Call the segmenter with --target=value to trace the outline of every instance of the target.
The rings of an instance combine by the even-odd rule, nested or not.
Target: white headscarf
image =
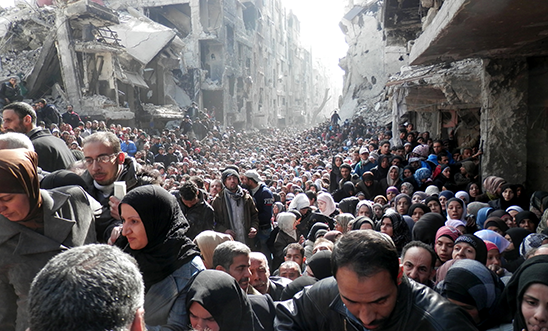
[[[288,212],[282,212],[277,215],[277,223],[280,230],[281,231],[287,234],[293,238],[293,239],[297,240],[297,234],[295,229],[294,228],[296,218],[295,214]]]
[[[335,203],[330,193],[321,192],[317,197],[317,200],[320,201],[324,202],[326,205],[326,209],[324,213],[320,209],[320,213],[324,215],[329,217],[336,209]]]

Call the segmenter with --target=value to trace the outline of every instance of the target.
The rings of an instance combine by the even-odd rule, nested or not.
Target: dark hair
[[[241,255],[250,255],[251,251],[248,246],[244,244],[237,241],[226,241],[217,246],[214,251],[212,259],[213,267],[221,266],[228,271],[233,263],[236,256]]]
[[[285,256],[290,249],[298,250],[303,258],[304,258],[305,254],[305,250],[303,246],[298,243],[290,243],[292,244],[288,244],[283,250],[283,255]]]
[[[204,187],[204,181],[201,177],[197,176],[192,176],[188,179],[192,182],[200,189],[203,189]]]
[[[198,195],[198,188],[196,184],[191,181],[186,181],[179,189],[179,193],[182,199],[184,200],[191,201],[195,199]]]
[[[403,264],[403,260],[408,249],[415,247],[421,248],[427,250],[431,257],[431,268],[434,268],[437,260],[437,256],[433,248],[425,243],[420,241],[412,241],[407,244],[403,248],[401,256],[402,262]]]
[[[380,142],[379,145],[382,146],[386,144],[390,145],[390,142],[388,140],[384,140]]]
[[[340,169],[344,169],[342,168],[348,169],[351,173],[352,169],[351,166],[349,164],[343,163],[340,167]]]
[[[4,106],[2,111],[9,109],[13,110],[18,116],[21,121],[27,115],[31,117],[31,121],[34,126],[36,124],[37,116],[35,111],[32,107],[32,106],[27,103],[23,102],[14,102]]]
[[[383,270],[387,270],[395,284],[397,280],[399,269],[399,263],[398,254],[395,246],[391,239],[384,234],[378,232],[367,230],[356,230],[348,233],[341,237],[334,247],[332,258],[332,269],[335,279],[339,268],[344,267],[350,268],[360,277],[369,277]]]
[[[448,158],[448,155],[447,154],[442,152],[442,153],[437,154],[437,158],[438,162],[440,162],[444,156],[445,157]]]
[[[313,191],[309,190],[305,192],[304,192],[307,196],[309,200],[315,200],[317,199],[317,195]]]

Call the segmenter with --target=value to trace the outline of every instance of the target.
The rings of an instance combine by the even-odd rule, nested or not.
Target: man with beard
[[[367,230],[357,230],[342,236],[335,246],[332,256],[332,267],[334,278],[327,278],[302,291],[291,300],[280,303],[277,307],[275,329],[279,331],[288,330],[329,330],[333,331],[353,329],[360,330],[405,330],[409,331],[420,330],[477,330],[474,323],[465,311],[442,298],[439,294],[421,284],[410,281],[403,273],[399,263],[396,247],[390,238],[381,233]]]
[[[33,108],[29,104],[22,102],[15,102],[8,105],[3,108],[3,130],[9,132],[16,132],[26,134],[31,140],[38,155],[38,165],[42,170],[50,172],[63,169],[67,169],[72,163],[76,161],[73,155],[67,146],[62,140],[51,135],[48,130],[44,130],[36,126],[37,115]]]
[[[214,210],[216,225],[215,231],[230,234],[235,240],[246,244],[250,247],[255,247],[255,238],[259,227],[258,212],[251,196],[240,187],[240,178],[237,171],[232,168],[228,168],[223,171],[222,176],[223,189],[211,203]]]
[[[250,279],[250,283],[256,290],[262,294],[269,294],[275,302],[281,300],[281,295],[283,291],[291,281],[286,278],[275,276],[270,276],[270,270],[265,255],[259,252],[252,252],[250,255],[250,267],[249,269],[251,274]]]

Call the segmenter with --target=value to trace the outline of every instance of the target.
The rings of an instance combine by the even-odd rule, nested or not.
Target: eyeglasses
[[[94,159],[89,157],[85,157],[84,161],[87,166],[91,166],[96,160],[99,163],[106,164],[112,162],[114,157],[115,157],[119,154],[117,153],[112,153],[114,154],[106,155],[106,154],[98,156],[98,157]]]

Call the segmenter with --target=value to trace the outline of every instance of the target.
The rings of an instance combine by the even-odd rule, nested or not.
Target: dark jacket
[[[270,229],[271,220],[273,212],[272,210],[274,199],[272,192],[261,182],[258,189],[253,196],[254,201],[258,212],[259,226],[262,227],[268,226]]]
[[[11,102],[20,101],[24,99],[21,95],[20,88],[17,84],[14,87],[9,81],[4,83],[3,83],[0,88],[0,98],[3,104],[4,103],[6,98]]]
[[[60,123],[61,115],[55,106],[51,104],[47,104],[46,106],[39,111],[40,115],[40,120],[43,120],[46,124],[46,128],[50,128],[52,123],[59,125]]]
[[[81,120],[79,115],[75,112],[68,112],[68,111],[62,114],[62,118],[63,122],[69,124],[74,128],[78,126],[78,124]]]
[[[204,195],[202,191],[199,191],[198,195],[199,201],[193,206],[189,208],[182,202],[181,197],[178,191],[174,193],[174,194],[178,203],[183,213],[187,219],[190,225],[190,227],[186,234],[190,239],[194,239],[197,235],[203,231],[208,230],[214,230],[215,219],[214,212],[213,208],[204,200]]]
[[[269,290],[268,294],[271,296],[274,301],[280,301],[281,299],[281,295],[283,291],[292,281],[289,279],[282,277],[276,276],[273,276],[269,277]]]
[[[274,242],[273,261],[272,269],[274,270],[278,269],[280,265],[284,262],[284,248],[288,245],[292,243],[296,243],[298,241],[283,231],[279,231]]]
[[[44,170],[50,172],[63,169],[67,169],[70,165],[76,161],[72,153],[64,141],[50,134],[48,130],[43,130],[39,127],[33,129],[26,134],[32,142],[36,152],[38,155],[38,166]]]
[[[96,225],[97,237],[99,242],[107,242],[114,227],[121,224],[122,222],[111,217],[109,203],[109,197],[105,198],[102,193],[102,192],[95,188],[93,179],[87,170],[82,175],[82,177],[86,183],[85,190],[102,205],[101,214],[96,221]],[[126,189],[128,192],[132,189],[138,186],[137,171],[137,164],[130,158],[126,158],[124,162],[123,168],[117,180],[118,181],[126,181]]]
[[[251,247],[255,247],[255,238],[248,238],[247,235],[252,227],[258,230],[259,228],[258,212],[253,200],[249,193],[244,190],[243,203],[244,201],[244,225],[246,240],[245,244]],[[227,229],[231,229],[230,221],[228,213],[227,202],[225,198],[224,189],[214,198],[211,204],[214,210],[216,224],[215,225],[215,231],[224,233]]]
[[[398,287],[397,303],[389,319],[389,323],[386,327],[378,330],[395,331],[424,331],[477,330],[472,320],[464,310],[451,303],[429,288],[403,277],[402,282]],[[336,281],[333,277],[329,277],[295,295],[293,299],[278,304],[275,322],[275,329],[279,331],[289,330],[310,331],[325,331],[364,330],[361,325],[357,325],[353,318],[349,317],[346,309],[340,297]]]

